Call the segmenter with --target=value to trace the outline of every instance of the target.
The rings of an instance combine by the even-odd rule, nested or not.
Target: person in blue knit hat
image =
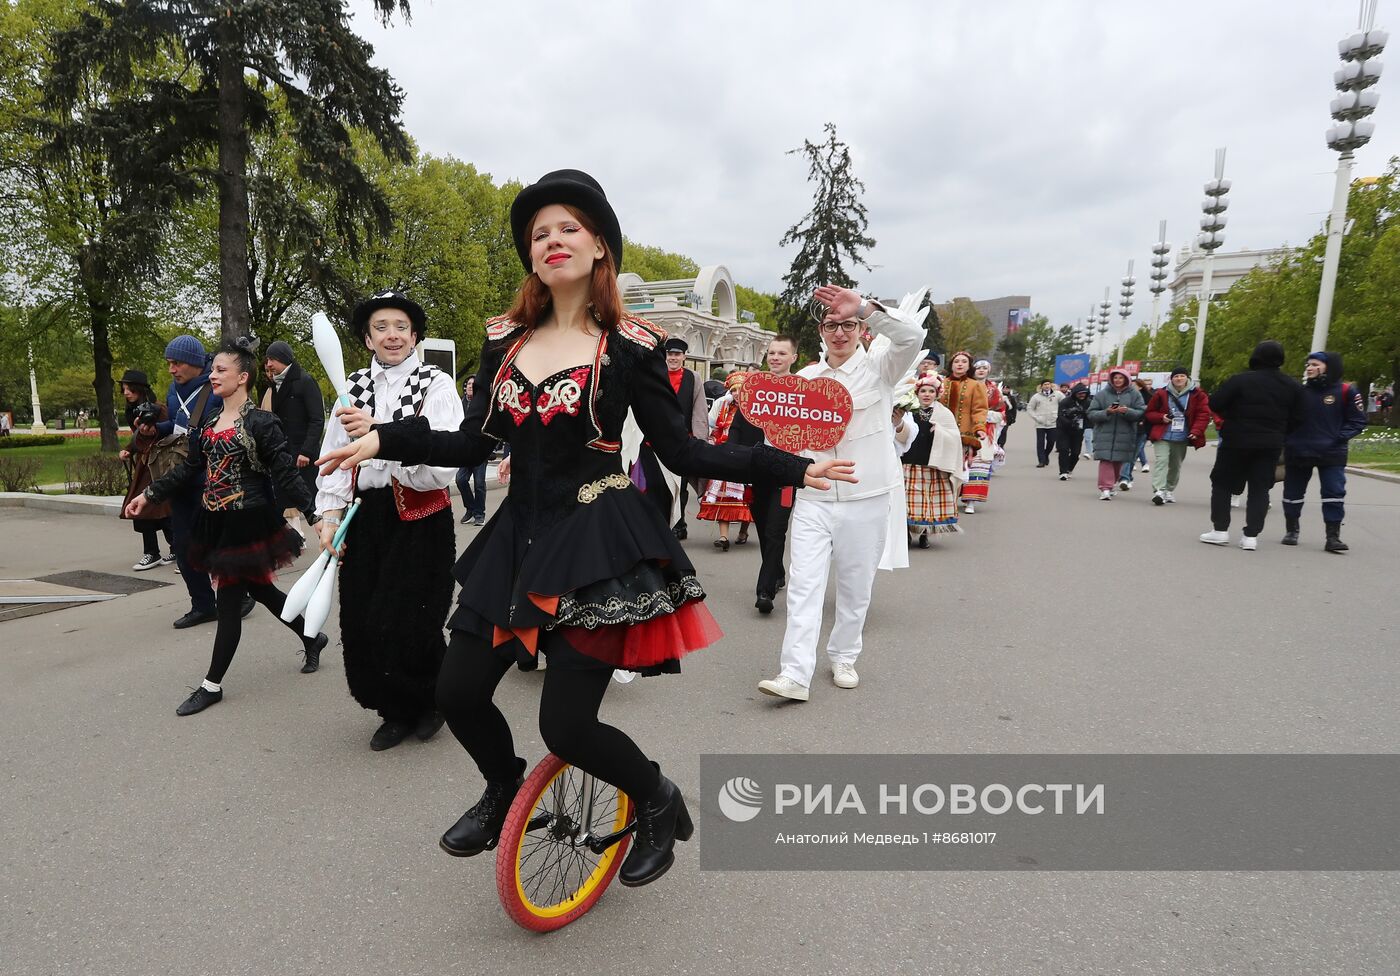
[[[177,435],[188,435],[189,431],[199,429],[205,418],[217,415],[222,407],[222,400],[209,385],[209,357],[202,342],[193,335],[182,334],[167,343],[164,354],[172,381],[166,397],[168,419],[153,425],[153,431],[161,438]],[[216,620],[215,595],[208,575],[191,569],[187,556],[191,533],[203,486],[202,482],[185,487],[170,499],[172,550],[191,600],[191,609],[173,623],[174,628],[182,629]],[[250,600],[244,605],[244,615],[252,609]]]

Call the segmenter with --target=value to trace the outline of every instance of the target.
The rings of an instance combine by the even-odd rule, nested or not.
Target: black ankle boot
[[[498,782],[489,781],[481,798],[450,828],[440,838],[440,847],[448,854],[458,857],[469,857],[495,848],[511,804],[524,780],[525,760],[517,758],[518,772],[514,781]]]
[[[669,779],[661,775],[659,785],[655,793],[645,801],[637,804],[636,828],[632,838],[630,850],[618,876],[619,882],[625,886],[636,887],[648,884],[660,878],[672,866],[674,859],[673,849],[676,841],[688,841],[693,833],[693,824],[680,791]]]
[[[321,653],[328,643],[328,636],[321,632],[314,640],[304,644],[304,663],[300,673],[307,674],[316,672],[319,667],[319,661]]]
[[[1294,546],[1298,545],[1300,529],[1300,520],[1297,518],[1290,518],[1286,517],[1286,533],[1281,541],[1281,545]]]
[[[1326,535],[1325,550],[1329,552],[1345,552],[1349,550],[1349,546],[1340,539],[1340,522],[1327,522],[1325,525]]]

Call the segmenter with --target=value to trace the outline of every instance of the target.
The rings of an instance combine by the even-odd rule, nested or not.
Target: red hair
[[[595,222],[583,211],[571,205],[561,204],[598,242],[603,250],[603,256],[594,263],[589,287],[590,299],[595,319],[606,327],[616,327],[623,316],[623,303],[618,285],[615,261]],[[535,272],[531,270],[520,284],[513,304],[506,315],[514,321],[533,328],[543,320],[552,302],[551,292]],[[532,228],[536,215],[532,216],[527,226]]]

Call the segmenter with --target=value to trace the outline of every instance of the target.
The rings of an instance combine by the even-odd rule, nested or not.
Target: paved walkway
[[[294,641],[262,610],[250,618],[220,706],[183,720],[173,710],[206,668],[213,627],[177,632],[168,625],[187,605],[172,569],[161,571],[178,585],[0,624],[0,725],[6,828],[0,931],[5,973],[476,974],[485,972],[992,973],[1391,973],[1400,954],[1400,878],[1388,874],[1050,873],[701,873],[695,845],[682,845],[674,871],[646,890],[611,889],[590,917],[551,937],[532,937],[508,922],[496,901],[492,859],[453,860],[437,851],[435,838],[480,792],[479,779],[450,735],[373,755],[366,746],[377,722],[350,700],[334,646],[317,675],[300,676]],[[1154,508],[1140,489],[1109,503],[1097,501],[1090,469],[1068,484],[1034,467],[1029,423],[1013,427],[1011,463],[993,482],[991,502],[960,535],[911,554],[914,569],[879,577],[857,692],[835,690],[820,667],[810,704],[778,707],[753,687],[775,670],[784,617],[761,618],[751,609],[756,547],[717,552],[703,523],[687,542],[728,638],[687,662],[684,675],[614,687],[604,713],[643,742],[697,808],[700,752],[1200,752],[1400,752],[1395,554],[1400,548],[1400,485],[1355,478],[1350,486],[1347,556],[1323,554],[1317,505],[1310,501],[1302,547],[1282,549],[1276,511],[1255,554],[1204,546],[1208,452],[1191,455],[1177,506]],[[117,519],[0,508],[0,579],[83,569],[129,574],[140,539]],[[532,763],[543,751],[534,725],[541,675],[511,674],[497,697]]]

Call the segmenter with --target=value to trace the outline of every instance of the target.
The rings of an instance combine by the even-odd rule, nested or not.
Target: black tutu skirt
[[[212,511],[201,508],[197,513],[191,533],[188,555],[191,568],[209,574],[219,586],[247,583],[270,584],[275,579],[276,571],[289,565],[300,555],[304,544],[301,536],[289,527],[279,511],[265,505],[250,508]]]
[[[705,594],[683,549],[640,492],[630,487],[602,492],[595,501],[577,507],[558,523],[529,538],[507,499],[462,556],[454,571],[463,589],[449,626],[490,640],[498,655],[527,671],[537,666],[536,653],[546,653],[550,668],[620,668],[648,675],[679,672],[680,657],[717,641],[723,634],[703,604]]]

